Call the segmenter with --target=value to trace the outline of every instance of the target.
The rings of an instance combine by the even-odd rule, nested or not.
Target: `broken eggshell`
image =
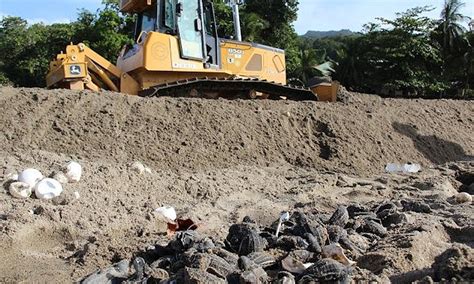
[[[130,169],[138,174],[142,174],[146,173],[147,174],[151,174],[152,172],[152,170],[147,166],[142,163],[142,162],[137,161],[129,165]]]
[[[64,173],[68,179],[69,182],[79,182],[81,178],[82,174],[82,167],[79,163],[72,161],[70,161],[64,168]]]
[[[459,193],[454,196],[455,200],[455,202],[459,204],[468,203],[472,203],[472,196],[468,193],[464,192],[460,192],[462,193]]]
[[[34,189],[36,197],[40,199],[46,200],[51,199],[55,197],[57,197],[62,194],[63,189],[62,185],[56,180],[51,178],[46,178],[44,179],[43,179],[37,183]]]
[[[18,181],[18,177],[19,177],[18,173],[14,172],[10,172],[6,174],[4,179],[7,181]]]
[[[53,173],[55,174],[51,177],[56,180],[62,184],[67,184],[69,182],[69,178],[66,175],[66,174],[60,171],[59,171],[55,173]]]
[[[172,207],[166,206],[162,206],[164,207],[157,208],[155,211],[160,217],[164,219],[164,221],[169,222],[175,222],[177,215],[175,209]]]
[[[43,179],[44,176],[43,176],[41,172],[37,170],[32,168],[28,168],[21,172],[18,177],[18,181],[21,182],[27,183],[30,187],[34,187],[37,183],[38,182]]]
[[[20,198],[22,199],[30,197],[32,193],[32,188],[29,184],[22,182],[12,182],[9,187],[9,191],[12,196],[16,198]]]
[[[287,271],[298,275],[299,274],[303,274],[306,269],[314,264],[309,262],[307,263],[303,262],[306,261],[313,257],[313,254],[307,251],[293,251],[286,257],[282,260],[281,261],[281,265],[283,269]]]
[[[278,237],[280,231],[282,226],[282,223],[288,221],[290,219],[290,215],[289,212],[282,212],[279,219],[278,225],[276,231],[275,236]]]
[[[344,251],[342,247],[338,244],[332,244],[325,246],[322,249],[322,255],[328,258],[331,258],[345,265],[350,266],[354,265],[356,262],[352,261],[349,259],[347,257],[344,253]]]
[[[137,161],[137,162],[132,163],[130,166],[131,170],[135,171],[138,174],[143,174],[146,170],[146,168],[144,164],[140,162]]]

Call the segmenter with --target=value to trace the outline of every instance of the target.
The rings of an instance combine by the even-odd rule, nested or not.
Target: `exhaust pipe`
[[[227,1],[228,5],[232,7],[233,17],[234,27],[235,35],[235,39],[238,41],[242,41],[241,27],[240,22],[239,5],[240,5],[244,4],[244,0],[229,0]]]

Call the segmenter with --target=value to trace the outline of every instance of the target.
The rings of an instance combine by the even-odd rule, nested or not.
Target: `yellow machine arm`
[[[67,46],[66,53],[59,54],[50,64],[50,72],[47,74],[46,81],[48,88],[57,87],[79,90],[90,89],[88,90],[99,91],[102,89],[125,93],[133,95],[137,94],[139,89],[139,85],[137,81],[84,44],[80,44]]]

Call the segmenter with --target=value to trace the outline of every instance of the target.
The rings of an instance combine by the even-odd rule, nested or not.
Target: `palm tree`
[[[326,55],[325,51],[317,50],[313,48],[311,40],[305,39],[299,40],[298,51],[298,58],[300,63],[296,71],[299,78],[306,84],[309,80],[315,76],[319,76],[323,75],[315,68],[320,64],[325,61]]]
[[[466,5],[460,0],[445,0],[444,6],[441,15],[441,19],[437,30],[440,34],[440,38],[442,47],[442,56],[443,60],[442,77],[448,81],[453,74],[449,71],[453,69],[453,64],[456,59],[457,55],[464,45],[466,40],[464,36],[466,32],[466,28],[461,23],[470,20],[470,18],[461,14],[461,9]],[[465,60],[464,63],[465,70],[467,68]]]
[[[336,66],[336,79],[349,88],[363,85],[363,75],[362,75],[364,68],[361,63],[365,60],[361,59],[367,51],[367,46],[363,46],[364,43],[362,41],[355,38],[350,38],[341,49],[337,50],[337,59],[338,63]]]
[[[459,0],[445,0],[444,6],[441,15],[440,29],[441,29],[443,37],[443,48],[445,52],[452,51],[455,46],[456,41],[466,32],[466,28],[460,23],[470,20],[470,18],[461,14],[460,9],[466,5]]]

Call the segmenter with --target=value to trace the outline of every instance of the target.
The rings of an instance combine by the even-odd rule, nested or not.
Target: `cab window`
[[[142,20],[142,31],[147,31],[145,32],[153,31],[155,30],[156,24],[156,10],[152,9],[154,10],[147,11],[143,13]]]
[[[138,16],[137,27],[135,37],[137,38],[140,34],[142,32],[146,32],[155,31],[157,18],[156,9],[151,9],[139,14]]]
[[[176,0],[165,0],[164,3],[164,14],[163,12],[164,18],[164,26],[174,31],[175,30],[175,26],[176,18],[175,20],[176,6]]]

